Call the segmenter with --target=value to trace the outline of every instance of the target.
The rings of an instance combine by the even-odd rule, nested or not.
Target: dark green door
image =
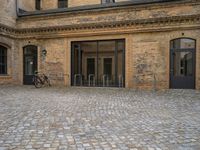
[[[24,77],[23,81],[24,85],[31,85],[32,83],[32,79],[34,75],[35,71],[37,71],[37,64],[38,66],[37,59],[37,47],[35,46],[31,46],[33,45],[24,47],[24,53],[23,51],[24,55],[23,53],[24,57]]]
[[[179,39],[177,39],[172,41],[171,44],[170,61],[171,63],[170,68],[170,87],[176,89],[194,89],[195,87],[195,57],[196,59],[195,50],[195,40],[191,39],[183,38]]]

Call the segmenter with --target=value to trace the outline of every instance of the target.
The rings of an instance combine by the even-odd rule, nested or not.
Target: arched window
[[[188,38],[178,38],[180,39],[175,39],[171,41],[170,45],[171,49],[195,49],[195,40]]]
[[[0,75],[4,75],[7,74],[7,48],[5,47],[0,45]]]

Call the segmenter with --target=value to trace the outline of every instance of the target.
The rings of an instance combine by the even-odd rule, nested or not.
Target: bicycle
[[[40,88],[45,85],[51,86],[49,78],[44,74],[41,74],[37,72],[36,71],[33,77],[33,83],[36,88]]]

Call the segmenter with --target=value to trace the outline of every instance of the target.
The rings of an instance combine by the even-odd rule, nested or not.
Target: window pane
[[[40,0],[36,0],[35,2],[35,6],[36,10],[40,10],[41,8],[41,1]]]
[[[5,47],[1,46],[0,47],[0,74],[6,74],[7,72],[7,49]]]
[[[25,75],[34,75],[35,70],[34,65],[34,57],[30,56],[31,57],[26,57],[25,60],[25,67],[26,65],[25,70]]]
[[[176,52],[173,54],[174,58],[173,56],[174,62],[174,76],[192,76],[193,74],[193,57],[191,52]]]
[[[116,1],[114,0],[102,0],[102,3],[114,3]]]
[[[95,58],[87,58],[87,77],[89,81],[89,75],[93,75],[91,74],[95,75]]]
[[[24,54],[27,55],[34,55],[35,54],[35,50],[30,48],[26,48],[24,51]]]
[[[98,83],[101,85],[103,85],[104,80],[106,79],[106,83],[108,79],[109,86],[116,84],[115,83],[115,65],[114,63],[115,59],[115,55],[116,43],[113,39],[112,41],[99,41],[98,43],[99,48],[98,49]]]
[[[68,7],[68,0],[58,0],[58,8],[63,8]]]
[[[195,41],[191,39],[181,39],[181,43],[180,48],[195,48]]]
[[[182,39],[178,39],[171,41],[170,45],[171,44],[170,48],[171,46],[171,49],[188,49],[186,48],[190,49],[195,48],[195,40],[183,38]]]

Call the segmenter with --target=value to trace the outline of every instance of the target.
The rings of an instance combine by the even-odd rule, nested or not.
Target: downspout
[[[16,10],[17,18],[19,16],[19,12],[18,5],[18,0],[15,0],[16,6]]]

